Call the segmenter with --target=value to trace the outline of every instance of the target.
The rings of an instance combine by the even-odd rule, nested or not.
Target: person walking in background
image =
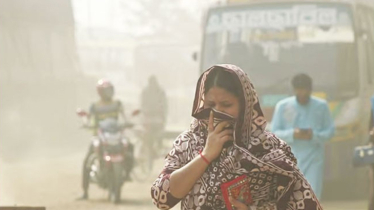
[[[312,187],[312,188],[320,200],[322,194],[323,182],[324,156],[324,144],[333,137],[335,129],[334,125],[327,102],[324,100],[311,96],[312,90],[312,80],[307,74],[297,74],[292,80],[292,85],[294,89],[295,96],[287,98],[279,102],[276,106],[272,122],[272,130],[274,134],[288,143],[291,147],[294,154],[298,161],[299,167]]]
[[[141,99],[141,110],[143,114],[143,118],[142,123],[144,127],[145,132],[144,133],[144,138],[148,145],[151,149],[151,151],[155,152],[155,145],[162,147],[162,142],[163,134],[165,129],[167,116],[167,100],[165,92],[163,88],[159,84],[157,80],[156,76],[153,75],[149,77],[148,84],[142,92]],[[151,155],[156,155],[155,153]]]

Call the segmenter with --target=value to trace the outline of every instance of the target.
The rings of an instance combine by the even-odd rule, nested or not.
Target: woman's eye
[[[207,103],[206,106],[207,108],[211,108],[214,107],[214,104],[210,103]]]

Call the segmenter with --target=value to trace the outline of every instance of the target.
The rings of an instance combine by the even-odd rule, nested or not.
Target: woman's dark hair
[[[306,74],[302,73],[294,76],[292,80],[292,85],[294,89],[305,89],[312,90],[312,80],[310,76]]]
[[[221,67],[214,67],[208,75],[205,83],[205,87],[204,94],[208,94],[206,93],[213,87],[219,87],[224,89],[239,98],[243,98],[243,93],[242,89],[241,84],[237,76]]]

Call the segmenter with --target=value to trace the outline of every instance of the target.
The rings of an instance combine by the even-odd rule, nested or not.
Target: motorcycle
[[[96,184],[101,188],[108,190],[108,199],[114,203],[119,203],[121,199],[121,190],[126,178],[126,171],[125,162],[127,158],[131,158],[133,152],[131,148],[130,142],[124,134],[126,129],[131,129],[134,125],[130,123],[120,124],[115,119],[109,118],[99,122],[98,128],[94,128],[89,126],[84,126],[84,128],[91,129],[97,129],[97,136],[91,142],[93,150],[89,155],[85,164],[86,169],[89,170],[89,181]],[[83,119],[83,121],[87,121],[88,113],[80,109],[77,110],[77,115]],[[133,112],[132,116],[135,116],[139,114],[138,110]]]

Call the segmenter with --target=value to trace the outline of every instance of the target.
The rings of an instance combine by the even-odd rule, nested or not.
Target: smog
[[[165,165],[164,159],[172,150],[174,140],[184,131],[190,129],[196,88],[200,75],[212,65],[226,63],[236,64],[249,76],[257,91],[264,116],[268,123],[267,129],[271,131],[273,117],[278,102],[294,94],[291,84],[293,77],[299,73],[306,73],[312,78],[314,87],[312,95],[326,101],[335,127],[334,137],[324,143],[323,186],[321,204],[326,210],[367,209],[370,189],[369,167],[354,167],[355,148],[366,145],[369,138],[369,126],[371,109],[370,100],[374,93],[374,7],[371,1],[362,1],[364,16],[360,16],[355,6],[359,1],[347,1],[328,4],[298,1],[283,4],[275,0],[275,6],[259,5],[262,1],[180,0],[169,1],[127,0],[102,1],[98,0],[0,0],[0,207],[44,207],[49,210],[78,209],[157,209],[151,195],[151,188]],[[95,172],[89,157],[95,150],[95,141],[101,141],[100,132],[94,130],[102,130],[102,138],[108,138],[101,123],[92,124],[94,113],[109,109],[100,107],[108,89],[107,83],[112,89],[114,102],[120,102],[113,112],[123,113],[124,117],[113,117],[124,125],[118,132],[127,154],[120,158],[133,160],[130,174],[122,173],[119,200],[111,186],[111,179],[100,180],[103,173],[100,168]],[[85,197],[85,187],[81,185],[85,164],[88,164],[89,196]],[[100,154],[110,162],[115,162],[114,157],[100,150]],[[156,114],[161,116],[155,124],[152,118]],[[181,209],[180,203],[170,209]]]

